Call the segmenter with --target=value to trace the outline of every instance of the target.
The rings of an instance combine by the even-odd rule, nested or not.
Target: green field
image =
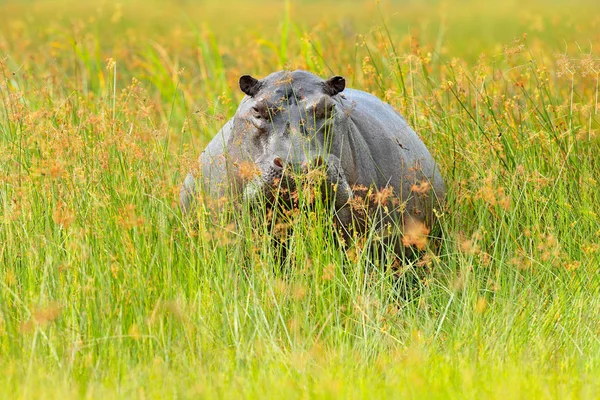
[[[600,5],[595,1],[298,1],[216,2],[125,0],[121,2],[33,1],[0,0],[0,398],[499,398],[600,399],[600,98]],[[345,249],[337,243],[329,212],[307,206],[289,217],[293,230],[225,212],[214,217],[202,208],[189,221],[178,210],[179,187],[186,173],[197,169],[197,155],[234,111],[242,96],[236,84],[242,73],[262,77],[278,69],[307,69],[321,76],[344,75],[348,86],[373,93],[392,104],[416,130],[438,161],[449,188],[445,208],[439,211],[444,238],[439,254],[430,250],[416,265],[373,265],[368,244],[374,236],[358,238]],[[271,240],[287,229],[290,255],[281,266]],[[400,295],[394,276],[400,274],[409,285]]]

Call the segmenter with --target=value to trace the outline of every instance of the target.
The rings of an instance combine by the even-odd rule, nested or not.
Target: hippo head
[[[341,165],[342,153],[346,153],[344,163],[351,163],[350,151],[344,151],[348,146],[347,134],[349,117],[340,94],[345,89],[345,79],[339,76],[325,80],[305,71],[280,71],[260,80],[247,75],[242,76],[239,81],[240,88],[246,95],[234,116],[232,134],[227,145],[237,167],[236,181],[243,190],[244,199],[252,200],[259,195],[269,195],[284,182],[289,186],[289,174],[305,172],[312,167],[323,167],[327,183],[336,186],[336,206],[341,208],[351,194],[343,171],[347,165]],[[249,164],[254,167],[257,175],[243,180],[240,166]]]

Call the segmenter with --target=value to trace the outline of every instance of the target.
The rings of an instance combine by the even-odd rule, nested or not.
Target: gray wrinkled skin
[[[406,205],[401,216],[414,218],[430,226],[434,221],[433,208],[443,200],[445,187],[436,163],[422,141],[393,108],[373,95],[357,90],[345,88],[344,78],[336,77],[326,81],[306,71],[276,72],[259,81],[247,76],[240,78],[240,88],[247,94],[241,102],[234,117],[224,125],[202,153],[200,159],[203,189],[215,197],[232,193],[248,202],[270,191],[283,175],[285,168],[310,165],[319,159],[325,169],[328,183],[336,187],[335,207],[338,219],[342,226],[347,226],[353,221],[348,201],[354,196],[353,189],[358,186],[371,187],[377,190],[392,187],[394,195]],[[190,209],[196,188],[194,177],[188,173],[181,191],[181,205],[184,212]],[[262,174],[249,181],[244,181],[239,174],[240,165],[256,164]],[[424,181],[428,181],[433,190],[425,194],[416,193],[410,189]],[[399,216],[393,209],[385,218]]]

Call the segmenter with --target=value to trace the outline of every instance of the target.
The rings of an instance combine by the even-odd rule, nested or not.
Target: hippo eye
[[[317,108],[316,116],[319,118],[328,119],[332,118],[335,108],[334,104],[329,106],[324,108],[318,109]]]
[[[330,119],[333,115],[335,111],[335,104],[331,100],[324,96],[321,100],[312,106],[312,112],[315,118],[324,119]]]
[[[258,107],[254,106],[253,108],[252,106],[252,113],[255,118],[259,119],[263,118],[262,117],[261,113]]]

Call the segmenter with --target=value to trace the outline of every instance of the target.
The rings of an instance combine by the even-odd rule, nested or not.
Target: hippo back
[[[353,139],[356,171],[347,172],[347,176],[355,177],[353,184],[366,186],[375,185],[380,189],[388,185],[392,186],[396,194],[404,201],[408,201],[407,211],[415,216],[429,214],[436,203],[441,202],[445,194],[445,186],[437,165],[424,143],[407,123],[402,116],[389,105],[371,94],[359,90],[345,89],[343,102],[348,111],[355,129],[350,133]]]

